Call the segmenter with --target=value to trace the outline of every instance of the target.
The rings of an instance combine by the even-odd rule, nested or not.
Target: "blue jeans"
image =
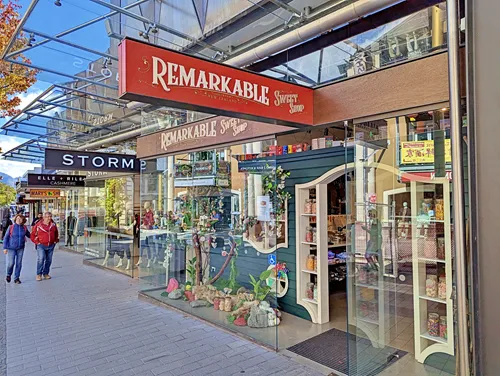
[[[7,257],[7,273],[6,271],[7,276],[12,276],[12,275],[14,271],[14,279],[16,279],[20,278],[21,271],[22,267],[22,261],[24,252],[24,248],[20,248],[22,249],[14,250],[8,250]],[[15,266],[15,271],[14,269]]]
[[[50,271],[50,267],[52,262],[53,253],[54,253],[55,244],[48,246],[40,244],[37,247],[37,275],[48,275]]]

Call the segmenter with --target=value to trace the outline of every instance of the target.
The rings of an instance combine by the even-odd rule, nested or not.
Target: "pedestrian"
[[[32,230],[31,235],[31,240],[37,245],[37,272],[36,281],[42,281],[42,275],[44,279],[51,279],[50,272],[50,268],[56,243],[59,243],[59,235],[57,226],[52,219],[52,214],[49,212],[45,212],[42,220],[38,222]]]
[[[2,233],[2,240],[5,236],[8,228],[13,224],[10,218],[10,215],[8,210],[3,213],[2,223],[1,221]]]
[[[38,213],[38,216],[34,218],[32,223],[31,225],[32,227],[36,225],[39,221],[43,219],[43,215],[42,213]]]
[[[3,244],[4,248],[4,252],[7,256],[7,263],[6,282],[10,283],[12,275],[14,271],[14,282],[17,284],[21,284],[20,276],[22,267],[22,261],[24,252],[26,237],[30,238],[30,233],[25,225],[25,219],[23,215],[17,214],[14,219],[14,224],[10,225],[5,235]]]

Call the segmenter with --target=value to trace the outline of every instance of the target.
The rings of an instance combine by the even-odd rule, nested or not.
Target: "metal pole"
[[[458,337],[457,344],[457,354],[459,359],[458,370],[458,376],[470,376],[469,359],[467,292],[466,264],[465,227],[463,169],[462,134],[461,104],[459,78],[459,45],[458,12],[457,0],[447,0],[448,51],[449,81],[450,123],[451,134],[452,164],[453,179],[452,180],[454,209],[454,232],[456,272],[456,288],[457,326]]]

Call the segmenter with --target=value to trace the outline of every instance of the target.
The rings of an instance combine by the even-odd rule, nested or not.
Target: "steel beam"
[[[35,116],[52,120],[65,122],[75,124],[86,126],[92,128],[94,128],[94,126],[90,124],[80,121],[76,120],[72,120],[61,118],[51,116],[42,114],[38,114],[30,112],[25,112],[25,114],[35,117]]]
[[[155,25],[159,29],[171,34],[193,42],[202,46],[205,48],[220,52],[227,55],[227,52],[215,46],[206,43],[181,32],[164,25],[154,22],[154,21],[113,4],[106,2],[103,0],[89,0],[95,3],[108,8],[115,11],[149,25]]]
[[[110,54],[92,49],[58,38],[53,37],[49,35],[29,28],[23,28],[23,31],[37,35],[55,42],[63,44],[86,52],[111,59],[118,62],[118,58]]]
[[[55,35],[55,38],[59,38],[78,30],[96,23],[118,14],[118,11],[113,11],[105,15],[96,18],[81,24],[77,26],[62,32]],[[29,50],[47,43],[51,41],[50,39],[47,39],[34,44],[30,47],[25,47],[19,50],[3,56],[4,59],[20,54]],[[140,0],[133,3],[122,8],[125,9],[130,9],[139,5],[150,0]]]
[[[74,107],[65,105],[63,104],[48,102],[43,100],[39,100],[38,102],[50,106],[54,107],[58,107],[70,110],[78,111],[98,116],[105,116],[104,114],[91,111]],[[72,101],[78,99],[78,97],[75,97],[68,101]]]
[[[50,131],[54,131],[67,132],[75,134],[79,134],[82,132],[77,132],[69,130],[61,129],[57,128],[53,128],[41,125],[32,124],[30,123],[20,122],[15,124],[31,127],[32,127],[40,129],[45,129]],[[14,127],[13,131],[14,130],[19,129]],[[12,130],[12,128],[9,129]]]
[[[281,8],[284,9],[289,12],[296,15],[297,17],[301,17],[302,13],[293,7],[286,3],[284,3],[279,0],[268,0],[271,2]]]
[[[124,101],[120,99],[116,98],[113,98],[102,96],[98,94],[91,93],[81,89],[82,88],[69,88],[66,86],[59,84],[54,84],[55,87],[72,92],[77,92],[83,94],[87,96],[91,96],[105,100],[112,102],[116,102],[114,103],[108,103],[112,105],[114,104],[118,107],[126,107],[126,105]]]
[[[33,69],[43,71],[57,75],[69,78],[86,82],[114,90],[118,90],[119,87],[101,83],[98,81],[92,80],[88,78],[75,76],[73,75],[64,73],[50,69],[37,66],[32,64],[28,64],[20,61],[14,60],[6,60],[6,61]]]
[[[1,60],[7,60],[6,56],[8,52],[12,47],[19,33],[30,16],[37,4],[39,0],[32,0],[32,1],[29,5],[24,15],[16,27],[16,28],[10,39],[2,52],[1,56]]]

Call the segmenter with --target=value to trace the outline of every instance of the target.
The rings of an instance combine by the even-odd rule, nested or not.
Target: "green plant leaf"
[[[268,269],[270,270],[263,271],[260,275],[260,280],[262,281],[266,281],[264,280],[268,279],[273,271],[273,269]]]
[[[255,278],[254,279],[253,275],[249,274],[249,276],[252,282],[252,284],[256,284],[257,282]]]

